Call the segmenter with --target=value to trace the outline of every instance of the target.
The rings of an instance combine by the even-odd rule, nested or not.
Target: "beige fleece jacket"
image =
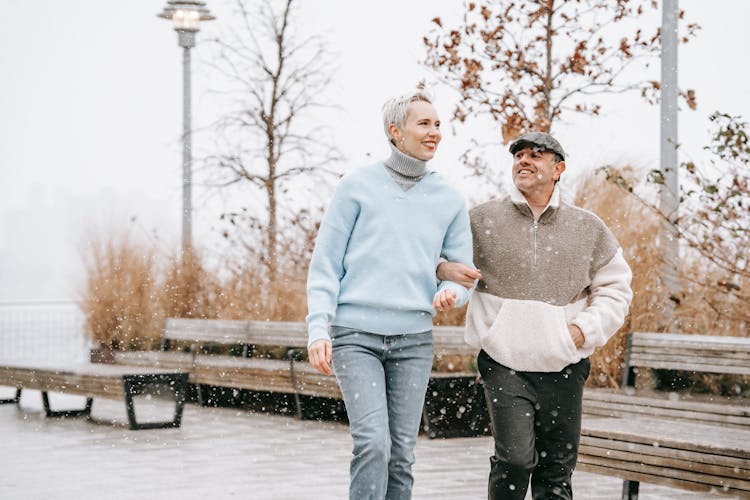
[[[483,349],[499,363],[519,371],[556,372],[591,355],[597,347],[604,345],[623,323],[632,297],[630,286],[632,273],[615,238],[603,222],[592,213],[561,201],[557,186],[548,206],[536,222],[522,193],[514,188],[509,196],[477,206],[470,213],[474,245],[474,263],[484,274],[471,299],[467,315],[465,339],[472,346]],[[576,348],[568,332],[568,324],[576,324],[586,337],[582,348]]]

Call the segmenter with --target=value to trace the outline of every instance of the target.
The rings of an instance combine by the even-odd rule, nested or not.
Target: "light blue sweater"
[[[457,308],[468,301],[469,291],[455,282],[442,282],[439,290],[435,272],[441,256],[448,260],[472,265],[472,240],[468,215],[463,197],[443,180],[436,172],[430,171],[411,189],[404,191],[389,174],[383,161],[372,165],[358,168],[341,180],[321,223],[310,265],[307,284],[308,314],[308,346],[320,339],[329,339],[329,324],[385,335],[417,333],[432,330],[432,302],[435,294],[448,286],[457,293]]]

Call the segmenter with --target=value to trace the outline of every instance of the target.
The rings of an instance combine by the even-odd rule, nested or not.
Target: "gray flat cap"
[[[508,150],[513,154],[524,147],[532,146],[532,149],[536,149],[544,151],[550,151],[555,153],[565,160],[565,153],[560,143],[549,134],[542,132],[531,132],[521,136],[511,143]]]

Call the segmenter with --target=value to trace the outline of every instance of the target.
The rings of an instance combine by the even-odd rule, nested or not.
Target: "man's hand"
[[[451,281],[459,284],[468,289],[472,288],[475,280],[483,278],[479,270],[470,267],[464,264],[455,262],[443,262],[438,265],[437,272],[437,277],[442,281]]]
[[[577,325],[571,324],[568,325],[569,333],[576,347],[577,348],[581,348],[585,342],[585,338],[580,328]]]
[[[325,339],[321,339],[314,342],[308,349],[308,358],[311,365],[321,373],[325,375],[331,375],[332,373],[331,365],[332,357],[332,349],[331,342]]]
[[[437,311],[441,311],[450,309],[454,307],[456,303],[456,291],[449,289],[445,289],[435,295],[433,302],[433,306]]]

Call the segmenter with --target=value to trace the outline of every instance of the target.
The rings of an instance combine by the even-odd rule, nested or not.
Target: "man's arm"
[[[632,278],[632,273],[622,254],[623,249],[619,248],[611,260],[597,271],[593,277],[590,286],[591,291],[588,306],[576,316],[570,323],[579,328],[584,337],[583,348],[603,346],[616,332],[623,325],[632,297],[632,292],[630,285]]]
[[[459,284],[468,289],[472,288],[476,280],[483,279],[480,270],[474,268],[458,262],[453,262],[443,261],[438,265],[437,272],[438,279],[442,281],[451,281]]]

